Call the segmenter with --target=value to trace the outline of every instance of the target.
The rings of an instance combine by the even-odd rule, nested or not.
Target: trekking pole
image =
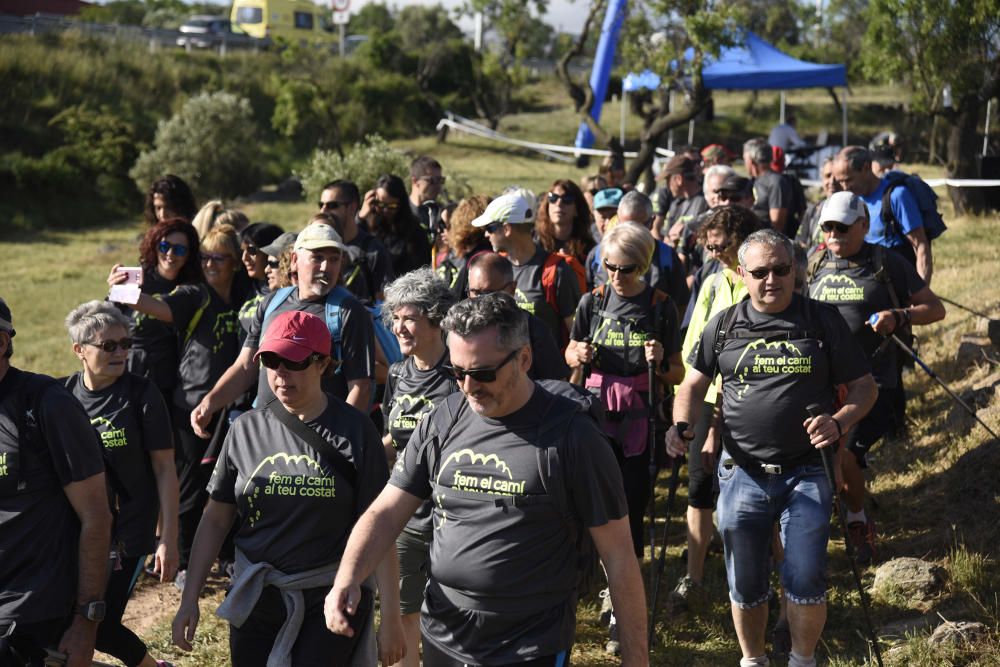
[[[667,502],[664,519],[664,525],[660,545],[660,550],[653,569],[654,573],[648,632],[648,645],[652,651],[655,630],[655,623],[659,594],[659,590],[665,565],[667,537],[670,519],[676,494],[679,484],[679,473],[683,460],[683,456],[673,457],[671,475],[669,481]],[[683,440],[683,434],[689,426],[685,423],[678,423],[677,428]]]
[[[656,460],[656,449],[655,445],[657,400],[656,383],[656,361],[649,361],[648,366],[649,406],[649,413],[647,423],[648,434],[647,439],[647,445],[649,457],[648,471],[649,477],[649,529],[650,563],[655,559],[655,491],[658,472]],[[649,575],[649,586],[652,587],[654,583],[654,570],[650,566]],[[647,335],[647,340],[652,340],[651,336]]]
[[[1000,437],[976,414],[975,410],[959,397],[913,350],[904,343],[894,334],[890,334],[889,338],[893,341],[905,352],[933,379],[963,408],[995,439],[1000,439]],[[877,314],[873,314],[868,321],[869,325],[874,325],[878,318]]]
[[[975,315],[988,320],[993,319],[990,316],[967,307],[943,296],[937,295],[940,300],[951,305]]]
[[[870,616],[868,597],[863,584],[853,545],[850,540],[845,512],[839,498],[839,493],[836,483],[835,462],[833,449],[828,446],[820,449],[822,463],[832,491],[832,499],[844,538],[846,551],[861,601],[861,605],[868,632],[868,640],[875,655],[876,661],[879,667],[883,667],[883,662],[876,634]],[[817,404],[812,404],[807,407],[807,411],[811,418],[816,418],[821,414],[822,408]]]

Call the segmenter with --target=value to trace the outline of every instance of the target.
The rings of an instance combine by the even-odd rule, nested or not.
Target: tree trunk
[[[978,138],[979,105],[974,95],[960,101],[960,111],[951,115],[947,144],[947,164],[946,173],[949,178],[978,178],[977,149]],[[960,188],[948,186],[948,190],[956,215],[969,214],[982,214],[985,209],[985,202],[981,188]]]

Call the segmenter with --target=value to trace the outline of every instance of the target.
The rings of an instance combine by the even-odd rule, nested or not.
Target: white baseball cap
[[[349,252],[349,248],[344,244],[342,238],[332,226],[322,222],[313,222],[303,229],[295,239],[294,250],[313,250],[323,248],[337,248],[345,252]]]
[[[860,196],[848,191],[842,191],[833,194],[827,200],[822,208],[820,220],[821,223],[829,221],[836,222],[846,225],[852,225],[859,219],[868,219],[868,213],[866,205]]]
[[[496,197],[487,207],[483,214],[473,220],[471,225],[478,228],[487,226],[493,223],[503,223],[514,224],[533,223],[535,214],[533,203],[521,194],[515,192]]]

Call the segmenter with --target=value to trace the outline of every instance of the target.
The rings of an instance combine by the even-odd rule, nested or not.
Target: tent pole
[[[779,124],[783,125],[786,121],[786,96],[785,91],[780,91],[780,113]]]
[[[842,147],[846,147],[848,144],[848,89],[845,85],[843,96],[842,111]]]
[[[992,98],[988,100],[986,113],[983,145],[982,152],[983,157],[987,156],[988,141],[990,128],[990,121],[992,105]]]
[[[624,82],[622,87],[621,102],[620,125],[620,142],[623,147],[625,143],[626,121],[627,91],[625,91]]]
[[[674,91],[670,90],[668,97],[668,111],[672,112],[674,108]],[[668,132],[668,138],[667,140],[668,144],[667,149],[673,151],[673,129],[671,128]]]

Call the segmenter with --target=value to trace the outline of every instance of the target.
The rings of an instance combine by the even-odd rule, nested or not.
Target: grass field
[[[875,600],[873,612],[877,625],[927,614],[936,621],[978,620],[989,626],[989,639],[965,648],[930,648],[919,633],[902,640],[887,664],[921,667],[1000,665],[1000,569],[996,561],[1000,532],[1000,452],[983,431],[955,413],[953,401],[920,370],[905,377],[910,401],[911,439],[878,446],[874,452],[872,488],[877,504],[873,512],[882,532],[882,557],[915,556],[933,560],[948,572],[946,588],[931,605],[915,605],[907,599]],[[0,266],[5,267],[0,293],[12,307],[16,329],[14,365],[59,376],[77,369],[61,321],[79,302],[106,295],[105,279],[112,263],[135,261],[141,224],[130,220],[83,231],[40,231],[14,238],[0,236]],[[1000,217],[954,218],[944,204],[950,231],[935,243],[935,292],[1000,318],[1000,243]],[[694,667],[737,664],[738,651],[728,611],[723,565],[720,556],[710,556],[705,579],[712,603],[702,613],[669,619],[659,616],[653,665]],[[396,144],[410,151],[433,153],[452,171],[466,176],[477,191],[494,192],[513,182],[541,191],[552,179],[586,173],[521,151],[493,147],[483,140],[453,135],[443,146],[429,137]],[[863,664],[867,657],[858,599],[837,530],[830,546],[831,593],[828,622],[819,651],[822,659],[837,667]],[[996,354],[970,369],[957,367],[954,358],[962,335],[976,329],[976,318],[951,307],[944,322],[920,330],[920,355],[959,393],[998,383]],[[170,607],[160,608],[145,634],[158,656],[183,665],[216,665],[226,660],[226,629],[213,615],[217,593],[204,601],[199,651],[187,657],[169,646]],[[501,131],[538,141],[570,143],[577,122],[569,112],[551,110],[513,116],[501,124]],[[574,665],[612,665],[619,661],[603,653],[604,629],[598,624],[596,600],[581,603]],[[683,535],[683,485],[669,524],[669,550],[661,600],[684,569],[680,557]],[[246,205],[251,219],[272,221],[299,230],[313,207],[303,203]],[[718,117],[740,114],[746,103],[745,96],[721,96],[715,107]],[[979,413],[995,430],[1000,428],[1000,401],[986,397]],[[894,91],[860,91],[851,99],[893,104],[898,98]],[[818,107],[828,100],[823,92],[790,102]],[[665,473],[658,494],[658,517],[666,512]],[[763,132],[777,113],[752,117]],[[557,99],[551,91],[540,90],[539,100]],[[758,107],[772,109],[768,95],[762,95]],[[921,165],[923,176],[937,175],[939,170]],[[606,118],[617,118],[615,104],[606,107]],[[827,111],[818,110],[804,116],[820,120]],[[870,586],[874,571],[867,570],[864,579]]]

